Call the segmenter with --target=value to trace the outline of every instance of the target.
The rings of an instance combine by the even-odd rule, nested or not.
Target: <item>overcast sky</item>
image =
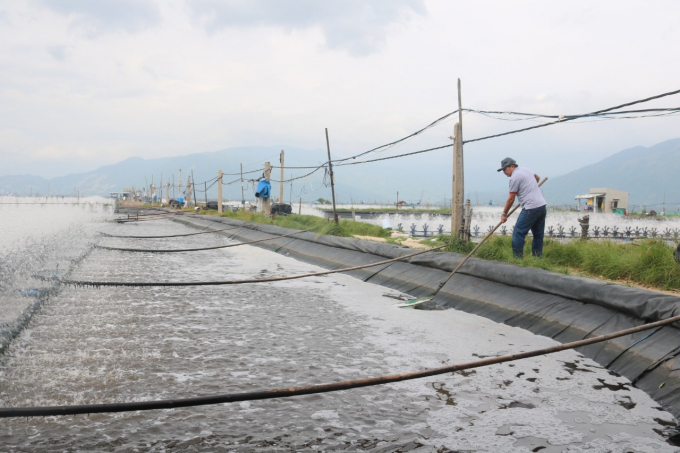
[[[236,1],[202,0],[0,0],[0,175],[27,173],[48,177],[89,170],[133,156],[151,158],[214,151],[230,147],[275,145],[325,151],[324,127],[329,128],[334,157],[344,157],[402,137],[457,108],[456,80],[461,77],[463,107],[557,114],[584,113],[680,88],[680,2],[674,1],[464,1],[391,0],[375,1],[250,0]],[[561,174],[636,145],[649,146],[680,135],[680,116],[559,125],[504,138],[466,145],[466,166],[495,170],[506,154],[544,174]],[[463,119],[466,140],[534,123],[497,121],[468,113]],[[453,122],[448,122],[390,152],[400,153],[449,143]],[[644,106],[679,107],[680,96],[673,96]],[[417,157],[436,165],[441,156],[434,153]]]

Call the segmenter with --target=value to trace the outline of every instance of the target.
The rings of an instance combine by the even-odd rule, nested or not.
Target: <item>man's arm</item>
[[[508,213],[514,203],[516,197],[516,193],[512,192],[511,191],[504,207],[504,209],[501,218],[501,222],[504,223],[506,222],[508,217]]]

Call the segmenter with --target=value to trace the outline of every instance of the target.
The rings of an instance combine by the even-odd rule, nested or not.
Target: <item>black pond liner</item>
[[[539,335],[550,337],[562,343],[580,340],[680,315],[680,297],[532,268],[471,258],[437,295],[436,302],[441,305],[485,317],[497,322],[522,328]],[[580,348],[578,352],[614,372],[627,378],[680,420],[680,325],[676,324]],[[322,236],[310,232],[253,245],[328,269],[336,269],[367,264],[412,253],[412,249],[383,243],[330,236]],[[430,295],[465,256],[452,253],[432,253],[378,267],[346,272],[359,279],[391,288],[419,298]],[[291,233],[295,230],[269,225],[254,224],[227,218],[188,218],[177,216],[171,220],[193,227],[204,227],[206,221],[245,227],[234,232],[217,233],[242,241],[248,241]]]

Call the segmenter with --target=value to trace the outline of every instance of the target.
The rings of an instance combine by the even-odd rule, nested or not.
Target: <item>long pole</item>
[[[471,213],[464,209],[462,205],[464,201],[464,193],[465,189],[464,178],[464,146],[462,112],[462,96],[461,81],[459,77],[457,81],[459,123],[460,127],[459,134],[459,138],[460,146],[458,155],[459,163],[458,176],[459,174],[459,181],[460,199],[461,205],[460,209],[462,213],[462,228],[461,239],[468,241],[470,240],[469,233],[466,233],[466,226],[470,221],[466,216]]]
[[[460,123],[456,123],[454,130],[454,138],[453,171],[451,208],[452,212],[451,223],[451,236],[454,238],[462,239],[461,231],[463,224],[463,186],[462,163],[462,136]]]
[[[218,179],[217,178],[218,190],[217,200],[218,206],[218,214],[222,214],[223,212],[222,204],[223,202],[223,195],[222,191],[223,189],[222,185],[223,181],[222,170],[218,170],[218,175],[217,173]]]
[[[181,169],[179,169],[179,173],[178,188],[178,193],[181,198],[182,196],[182,184],[181,173]]]
[[[333,207],[333,211],[334,221],[337,226],[339,221],[336,209],[336,202],[334,188],[334,178],[333,174],[332,165],[329,141],[328,130],[329,129],[325,128],[328,156],[328,163],[331,182],[332,197]]]
[[[204,182],[204,193],[205,197],[206,209],[207,209],[208,202],[207,193],[207,182]]]
[[[284,192],[284,150],[281,150],[280,155],[280,181],[281,181],[279,185],[279,203],[284,203],[284,198],[283,200]]]
[[[197,206],[198,205],[198,201],[196,195],[196,185],[193,170],[192,168],[191,173],[192,185],[194,198],[194,202]]]
[[[241,205],[242,203],[242,210],[245,211],[245,200],[244,196],[243,177],[243,171],[242,162],[240,165],[240,171],[241,175],[240,179],[241,183],[242,200]]]

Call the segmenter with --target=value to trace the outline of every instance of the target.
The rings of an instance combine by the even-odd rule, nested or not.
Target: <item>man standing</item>
[[[502,160],[501,167],[498,171],[503,171],[506,176],[510,178],[509,185],[509,196],[506,202],[501,218],[502,224],[507,221],[509,212],[517,196],[522,209],[513,231],[512,244],[513,256],[523,259],[523,252],[526,235],[530,229],[533,235],[532,248],[532,254],[538,257],[542,256],[545,221],[547,211],[546,202],[538,186],[539,176],[527,168],[519,167],[514,159],[508,157]]]

